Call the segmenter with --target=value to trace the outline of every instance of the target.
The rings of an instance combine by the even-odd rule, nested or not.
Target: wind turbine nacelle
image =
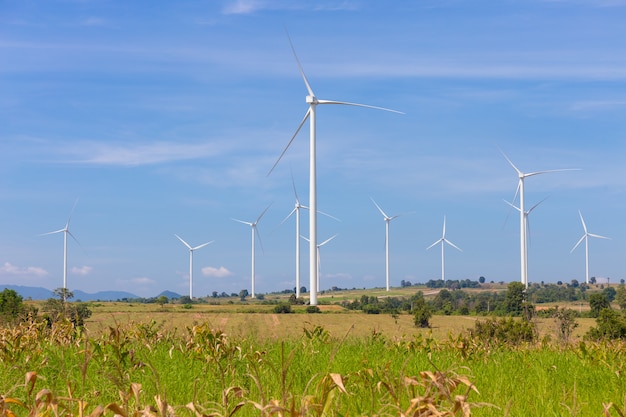
[[[318,102],[315,96],[307,95],[306,98],[306,103],[311,104],[317,104]]]

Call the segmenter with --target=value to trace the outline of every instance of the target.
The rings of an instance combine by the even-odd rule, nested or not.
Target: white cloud
[[[150,285],[155,283],[155,281],[154,280],[147,277],[139,277],[131,279],[131,283],[141,285]]]
[[[8,262],[5,262],[3,266],[0,269],[0,275],[31,275],[39,277],[48,275],[48,272],[44,269],[40,267],[35,267],[31,266],[27,267],[21,267],[15,266]]]
[[[234,275],[233,274],[233,273],[223,266],[218,267],[220,268],[210,267],[206,267],[202,268],[202,271],[203,275],[208,277],[223,278]]]
[[[87,275],[91,272],[93,268],[89,266],[83,266],[81,267],[73,267],[71,270],[72,273],[78,275]]]

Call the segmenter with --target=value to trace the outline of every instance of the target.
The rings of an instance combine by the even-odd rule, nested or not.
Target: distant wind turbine
[[[584,231],[583,235],[570,252],[571,253],[578,247],[583,240],[585,241],[585,255],[586,275],[585,273],[586,279],[585,283],[589,284],[589,248],[588,243],[589,237],[599,238],[604,239],[609,239],[611,238],[591,233],[589,233],[586,224],[579,209],[579,214]]]
[[[189,295],[190,299],[193,299],[193,252],[214,242],[210,241],[202,244],[195,247],[191,247],[188,243],[179,236],[175,234],[175,235],[189,250]]]
[[[500,152],[517,173],[519,180],[513,202],[514,203],[519,193],[520,199],[520,204],[518,209],[520,213],[520,280],[527,288],[528,284],[527,261],[527,240],[526,231],[527,231],[525,211],[525,195],[524,182],[525,178],[541,174],[555,172],[572,171],[578,169],[562,169],[548,170],[525,173],[518,169],[504,152],[501,149]]]
[[[527,237],[527,242],[530,241],[530,227],[529,214],[538,206],[547,199],[547,197],[537,203],[528,210],[523,213],[524,218],[525,230]],[[525,254],[524,259],[526,263],[524,267],[526,272],[528,269],[528,249],[526,246],[525,250]],[[521,209],[510,202],[505,200],[505,202],[513,208],[521,212]],[[526,278],[526,282],[522,282],[527,289],[528,287],[528,281]]]
[[[62,233],[64,234],[64,244],[63,267],[63,289],[67,290],[67,236],[69,235],[78,243],[77,239],[74,236],[69,230],[70,221],[75,208],[78,202],[78,199],[76,199],[64,228],[54,231],[42,234],[41,236],[49,235],[53,234]]]
[[[438,244],[441,244],[441,271],[442,281],[445,281],[445,245],[446,243],[461,252],[463,251],[457,246],[446,238],[446,218],[444,215],[443,228],[442,237],[434,242],[434,243],[427,248],[427,250],[433,247]]]
[[[317,288],[319,288],[320,284],[319,279],[320,281],[321,259],[321,255],[320,248],[325,245],[327,244],[334,239],[337,235],[338,234],[336,234],[324,241],[316,245],[316,260],[317,282]],[[303,236],[301,237],[310,243],[310,240]]]
[[[295,199],[295,207],[286,217],[281,223],[281,224],[288,220],[295,212],[296,216],[296,247],[295,251],[296,277],[296,298],[300,298],[301,279],[300,256],[300,209],[308,209],[308,207],[301,204],[296,190],[295,183],[292,177],[292,182]],[[328,214],[318,210],[318,214],[322,214],[335,220],[339,221],[340,220]]]
[[[389,225],[392,220],[402,215],[399,214],[392,216],[388,216],[376,202],[371,196],[370,198],[376,207],[383,216],[384,220],[386,224],[385,229],[385,258],[386,264],[385,262],[386,268],[386,291],[390,291],[390,284],[389,261]]]
[[[257,225],[270,206],[268,206],[257,218],[254,222],[248,222],[233,218],[230,218],[237,222],[245,224],[251,227],[251,297],[255,299],[255,233],[258,238],[262,247],[262,242],[260,236],[257,229]]]
[[[317,305],[317,271],[316,267],[317,247],[317,198],[316,175],[316,109],[317,105],[330,104],[335,104],[362,107],[386,111],[403,114],[404,113],[395,110],[363,104],[339,101],[318,99],[314,93],[308,81],[298,58],[293,44],[289,38],[290,45],[303,80],[308,92],[306,98],[309,108],[296,131],[274,165],[267,174],[271,173],[283,156],[305,123],[308,118],[310,122],[310,171],[309,178],[310,182],[309,193],[309,253],[310,287],[310,305]]]

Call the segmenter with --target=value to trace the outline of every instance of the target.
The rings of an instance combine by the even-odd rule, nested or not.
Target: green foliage
[[[538,336],[536,326],[533,322],[506,317],[508,318],[492,319],[481,321],[477,321],[473,330],[470,330],[470,335],[486,344],[497,344],[516,345],[524,342],[529,343],[536,341]]]
[[[5,288],[0,294],[0,322],[15,322],[18,318],[25,310],[23,303],[23,298],[14,290]]]
[[[626,309],[626,287],[624,284],[620,284],[617,290],[616,291],[616,299],[615,299],[621,309],[624,310]]]
[[[520,282],[512,282],[508,284],[504,305],[504,311],[509,314],[516,316],[522,315],[525,299],[525,286]]]
[[[422,292],[420,291],[412,298],[412,302],[414,321],[414,326],[421,328],[426,328],[430,327],[430,318],[432,317],[432,313],[425,301]]]
[[[623,312],[618,312],[607,308],[600,310],[600,311],[596,320],[596,327],[591,328],[586,335],[586,337],[593,340],[612,339],[619,339],[626,340],[626,314]]]
[[[288,314],[293,312],[292,309],[291,304],[290,304],[286,302],[282,302],[280,303],[274,307],[273,312],[277,314]]]
[[[310,305],[305,308],[306,313],[312,314],[321,313],[321,311],[319,307],[318,306]]]
[[[609,302],[610,303],[614,301],[616,297],[616,293],[617,293],[616,289],[612,287],[605,287],[607,288],[603,289],[602,294],[606,296],[606,297]]]
[[[84,320],[90,317],[92,313],[87,303],[74,303],[67,301],[74,296],[72,292],[64,288],[59,288],[53,291],[58,298],[51,298],[45,301],[41,308],[44,313],[44,319],[50,324],[62,321],[67,320],[77,327],[82,327],[84,324]]]
[[[606,309],[610,309],[610,303],[605,294],[601,293],[594,293],[589,296],[589,303],[591,311],[591,317],[599,317],[601,310]]]
[[[556,329],[556,333],[559,341],[563,344],[569,343],[571,336],[573,332],[579,325],[576,321],[577,314],[574,310],[568,309],[560,309],[557,307],[553,310],[552,316],[555,321]]]

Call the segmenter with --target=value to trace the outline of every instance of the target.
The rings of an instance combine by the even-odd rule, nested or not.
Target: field
[[[531,344],[492,344],[473,339],[466,333],[479,318],[468,316],[434,316],[431,329],[416,329],[411,315],[370,315],[322,304],[322,314],[306,314],[301,306],[295,307],[296,314],[273,314],[271,305],[250,304],[194,305],[191,309],[175,304],[92,303],[93,314],[80,334],[67,324],[50,328],[34,325],[3,329],[0,339],[0,416],[85,416],[90,415],[153,416],[352,415],[380,415],[571,416],[623,416],[626,411],[626,344],[582,342],[581,336],[595,321],[581,318],[571,344],[564,346],[556,343],[554,322],[550,319],[539,320],[540,342]]]

